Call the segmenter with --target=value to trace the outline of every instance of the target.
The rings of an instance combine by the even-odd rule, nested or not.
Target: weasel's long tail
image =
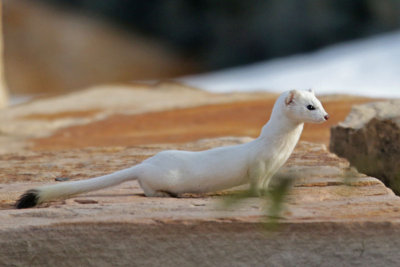
[[[129,180],[134,180],[138,178],[138,170],[140,165],[138,165],[133,167],[115,172],[111,174],[85,180],[69,182],[58,184],[40,187],[26,191],[19,199],[16,203],[16,209],[26,208],[33,207],[41,203],[61,198],[67,198],[71,196],[108,187],[116,185]]]

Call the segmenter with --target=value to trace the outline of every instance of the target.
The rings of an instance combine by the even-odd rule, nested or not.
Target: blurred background
[[[3,0],[3,13],[4,73],[8,91],[14,96],[72,91],[98,84],[176,79],[189,85],[212,91],[259,90],[277,91],[293,87],[314,87],[328,93],[363,93],[369,95],[399,96],[400,56],[400,1],[394,0],[220,0],[147,0]]]

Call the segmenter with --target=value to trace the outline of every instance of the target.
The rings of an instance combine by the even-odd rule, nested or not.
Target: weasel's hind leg
[[[156,191],[154,196],[157,197],[172,197],[177,198],[178,196],[177,194],[166,191],[161,190],[157,190],[159,191]]]
[[[177,194],[162,190],[156,190],[158,191],[150,190],[152,191],[146,190],[145,191],[145,195],[148,197],[169,197],[178,198],[178,196]]]
[[[139,180],[139,183],[142,188],[144,192],[147,197],[178,197],[178,195],[174,193],[163,190],[155,190],[153,189],[145,183]]]

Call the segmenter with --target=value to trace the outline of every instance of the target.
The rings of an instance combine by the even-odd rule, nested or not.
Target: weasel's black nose
[[[330,114],[328,114],[324,116],[325,120],[328,120],[330,116],[328,115]]]

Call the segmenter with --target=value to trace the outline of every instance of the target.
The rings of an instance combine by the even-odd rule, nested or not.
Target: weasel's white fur
[[[137,180],[147,196],[171,196],[183,193],[200,193],[221,190],[251,182],[253,189],[257,190],[266,188],[273,175],[277,172],[290,156],[301,135],[304,122],[321,123],[329,118],[321,103],[315,96],[313,91],[304,91],[292,90],[284,93],[279,97],[275,104],[269,121],[262,129],[260,136],[251,142],[235,146],[221,147],[199,152],[179,151],[175,150],[163,151],[135,166],[107,175],[86,180],[70,182],[40,187],[29,191],[23,195],[17,203],[18,208],[29,207],[58,198],[62,198],[119,184],[129,180]]]

